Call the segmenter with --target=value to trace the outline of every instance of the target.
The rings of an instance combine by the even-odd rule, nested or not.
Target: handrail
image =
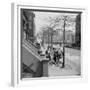
[[[31,54],[32,52],[32,55],[33,55],[41,61],[42,61],[42,59],[38,54],[37,56],[35,52],[33,52],[34,51],[30,48],[31,47],[26,44],[24,42],[22,46],[26,48]]]
[[[31,43],[37,50],[37,48],[34,43],[33,43],[29,40],[28,42]]]
[[[37,53],[38,51],[38,49],[36,47],[31,41],[23,40],[24,42],[28,44],[28,45],[32,47],[32,49],[34,49]]]
[[[29,47],[32,51],[33,52],[37,55],[39,56],[37,48],[35,51],[30,44],[29,42],[29,44],[26,42],[22,42]],[[37,51],[36,52],[36,50],[37,50]]]

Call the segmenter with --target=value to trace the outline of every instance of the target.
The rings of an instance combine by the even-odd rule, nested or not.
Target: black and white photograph
[[[39,9],[21,8],[20,11],[20,24],[21,42],[21,71],[20,76],[21,74],[21,79],[26,78],[32,78],[51,77],[56,77],[65,76],[63,77],[70,76],[81,76],[81,16],[82,12],[78,11],[74,11],[56,10],[52,10],[46,9],[48,10]]]

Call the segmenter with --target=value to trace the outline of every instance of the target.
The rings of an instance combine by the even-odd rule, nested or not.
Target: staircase
[[[34,76],[34,77],[39,77],[39,76],[42,76],[42,73],[43,73],[43,67],[42,67],[42,62],[41,61],[43,60],[40,55],[39,55],[37,51],[38,51],[37,48],[34,47],[32,44],[25,40],[22,42],[22,65],[23,65],[23,67],[28,67],[26,68],[27,70],[24,71],[29,71],[27,73],[29,73],[32,74],[32,76]],[[30,71],[30,72],[29,72]]]
[[[23,46],[27,48],[29,52],[31,52],[35,57],[39,59],[39,61],[42,61],[42,59],[40,55],[38,54],[38,50],[35,45],[31,42],[29,40],[29,42],[25,40],[23,42]]]

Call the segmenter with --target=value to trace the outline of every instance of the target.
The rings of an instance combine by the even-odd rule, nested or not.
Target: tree
[[[61,29],[59,29],[63,31],[63,45],[65,45],[65,32],[67,27],[69,27],[69,26],[73,26],[75,22],[75,18],[72,18],[72,15],[61,15],[61,16],[50,17],[47,20],[49,22],[49,25],[48,25],[50,30],[51,30],[51,48],[53,46],[53,43],[52,43],[53,41],[52,41],[53,40],[53,31],[58,29],[56,29],[57,26],[61,25],[61,27],[60,27]],[[62,63],[62,67],[65,67],[65,58],[64,57],[65,57],[65,54],[63,58],[63,63]],[[65,51],[65,48],[63,47],[63,52]],[[62,23],[62,24],[59,23]],[[63,53],[64,54],[64,53]]]
[[[50,27],[52,31],[51,36],[51,40],[52,42],[53,35],[53,31],[58,29],[55,28],[59,27],[59,30],[61,30],[65,33],[64,31],[67,30],[65,29],[71,26],[73,27],[75,22],[75,16],[73,19],[73,15],[59,15],[54,17],[49,17],[45,20],[50,23],[47,25]],[[63,35],[63,39],[65,39],[65,35]]]
[[[63,53],[65,51],[64,47],[65,41],[65,34],[66,28],[70,27],[68,26],[73,26],[75,22],[75,18],[73,18],[73,16],[69,14],[70,15],[67,15],[63,14],[65,15],[60,15],[53,17],[49,17],[45,19],[47,24],[47,25],[43,25],[41,28],[42,32],[42,40],[44,44],[45,32],[49,33],[48,34],[48,45],[50,41],[51,44],[51,47],[53,47],[53,39],[54,31],[57,31],[57,29],[55,28],[59,27],[59,30],[63,31]],[[65,57],[63,60],[62,67],[66,66],[65,65]],[[47,22],[48,22],[49,23],[47,23]],[[50,37],[50,40],[49,39]]]

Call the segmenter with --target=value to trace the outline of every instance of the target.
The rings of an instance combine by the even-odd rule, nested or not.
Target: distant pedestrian
[[[50,58],[48,59],[51,60],[50,52],[50,48],[48,47],[46,51],[46,58]]]
[[[56,65],[58,57],[58,52],[55,48],[54,50],[54,53],[53,58]]]

